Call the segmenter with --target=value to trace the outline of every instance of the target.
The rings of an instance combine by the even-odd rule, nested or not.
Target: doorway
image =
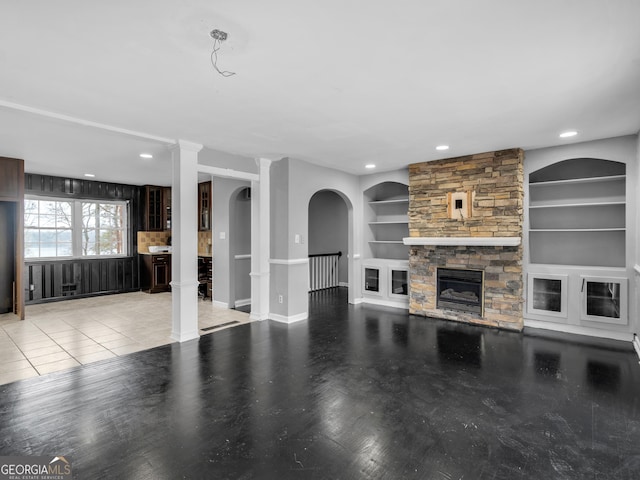
[[[341,287],[347,287],[349,283],[348,261],[349,237],[348,227],[349,221],[348,207],[344,199],[336,192],[329,190],[322,190],[315,193],[310,199],[308,217],[308,252],[310,259],[310,286],[314,286],[312,295],[317,295]],[[316,268],[314,263],[319,263]]]
[[[231,270],[231,306],[238,310],[250,313],[251,309],[251,279],[250,275],[251,269],[251,188],[245,187],[238,191],[230,204],[231,210],[230,221],[232,230],[231,235],[232,240],[230,253],[232,266]]]

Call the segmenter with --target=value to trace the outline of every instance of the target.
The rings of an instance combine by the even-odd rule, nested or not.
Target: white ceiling
[[[169,153],[164,139],[186,139],[213,149],[243,156],[302,159],[356,174],[365,174],[364,164],[376,163],[379,171],[401,168],[410,163],[512,147],[533,148],[637,133],[640,127],[640,2],[636,0],[421,0],[254,0],[115,0],[107,2],[80,0],[0,0],[0,155],[24,158],[26,171],[78,177],[89,171],[99,179],[129,183],[170,183]],[[219,67],[237,74],[226,78],[215,72],[210,62],[213,41],[208,33],[215,28],[229,33],[219,52]],[[149,135],[144,138],[59,119],[65,116]],[[558,139],[559,132],[575,128],[580,134],[569,141]],[[140,151],[151,151],[157,157],[151,162],[138,159]],[[452,146],[446,153],[434,150],[440,143]],[[53,117],[32,113],[28,108],[51,113]]]

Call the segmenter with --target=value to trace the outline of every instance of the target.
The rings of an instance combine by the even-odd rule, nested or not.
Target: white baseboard
[[[249,317],[251,321],[261,321],[268,320],[269,318],[269,316],[265,314],[266,315],[262,315],[255,313],[251,312],[253,313],[250,313]]]
[[[251,298],[249,298],[247,299],[236,300],[235,303],[235,308],[241,307],[243,306],[250,305],[251,303]]]
[[[347,282],[339,282],[338,285],[340,287],[349,287],[349,283]]]
[[[633,345],[638,356],[640,359],[640,340],[638,336],[636,335],[634,335]]]
[[[304,312],[299,314],[291,316],[286,316],[273,313],[269,313],[269,318],[277,322],[283,323],[290,324],[305,320],[308,318],[308,312]]]
[[[229,307],[228,303],[214,300],[212,302],[213,305],[226,309],[229,309]]]
[[[535,320],[525,319],[524,323],[524,327],[542,329],[587,336],[625,341],[634,341],[634,336],[632,333],[620,332],[614,332],[610,331],[593,329],[575,325],[559,324]]]
[[[365,297],[360,300],[364,303],[378,305],[407,310],[409,309],[409,305],[405,302],[396,302],[388,300],[384,300],[366,297]]]
[[[201,338],[199,333],[196,329],[196,331],[184,332],[172,332],[171,335],[172,340],[182,343],[188,341]]]
[[[355,298],[352,303],[353,305],[354,303],[354,305],[363,303],[363,298]]]

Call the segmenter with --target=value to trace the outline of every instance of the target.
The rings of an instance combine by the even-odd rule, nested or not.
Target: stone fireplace
[[[523,328],[522,230],[524,186],[523,162],[524,154],[519,148],[410,165],[409,176],[409,236],[404,242],[411,246],[409,257],[410,313],[465,322],[518,330]],[[448,275],[445,281],[454,282],[449,274],[463,271],[476,272],[462,281],[470,281],[465,288],[460,284],[439,285],[438,271]],[[460,198],[468,199],[469,205],[464,204],[464,212],[460,211]],[[471,292],[475,292],[479,302],[472,301]],[[471,284],[482,278],[480,286]]]

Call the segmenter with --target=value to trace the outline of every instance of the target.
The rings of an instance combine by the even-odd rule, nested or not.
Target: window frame
[[[25,195],[24,201],[36,201],[69,203],[71,207],[71,231],[72,243],[71,247],[72,255],[42,256],[27,256],[27,231],[32,230],[41,230],[42,226],[28,227],[26,220],[24,226],[25,261],[54,260],[95,259],[117,258],[128,257],[131,250],[130,229],[130,200],[95,199],[87,198],[68,198],[52,196],[34,195]],[[123,252],[115,254],[84,254],[83,236],[85,228],[83,213],[84,204],[113,205],[123,207],[122,226],[116,229],[121,231]],[[100,231],[99,226],[90,228],[96,231]],[[25,204],[24,216],[28,214]]]

